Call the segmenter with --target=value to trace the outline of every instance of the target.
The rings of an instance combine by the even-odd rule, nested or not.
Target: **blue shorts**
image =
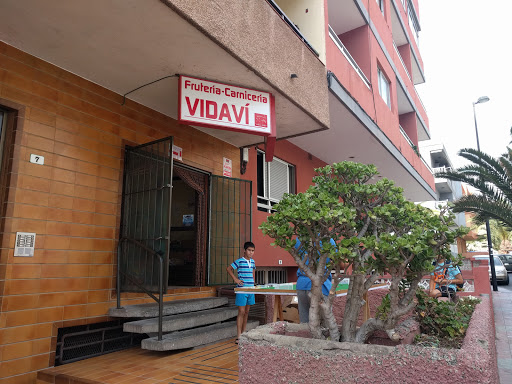
[[[254,294],[236,293],[235,304],[237,306],[255,305],[255,296]]]

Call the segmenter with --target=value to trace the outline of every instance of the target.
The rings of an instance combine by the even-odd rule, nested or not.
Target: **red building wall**
[[[400,132],[397,99],[397,77],[375,36],[368,25],[366,25],[341,35],[340,39],[350,52],[354,51],[354,57],[370,82],[368,87],[356,71],[331,39],[326,39],[327,69],[333,72],[346,90],[350,94],[400,151],[407,160],[430,186],[434,189],[434,179],[430,172]],[[422,104],[394,46],[391,28],[391,5],[390,1],[385,1],[385,14],[383,15],[376,2],[372,0],[362,0],[363,4],[366,8],[378,34],[382,42],[419,114],[428,128],[428,118]],[[389,108],[380,95],[378,85],[378,68],[381,68],[390,82],[391,105]],[[409,45],[401,47],[404,63],[410,75],[412,70],[412,58]],[[366,47],[361,46],[362,36],[366,31],[368,35],[369,57],[364,54]],[[417,126],[414,134],[412,130],[413,124],[407,124],[410,131],[406,131],[413,142],[417,145]],[[407,12],[400,12],[404,23],[408,25]],[[417,56],[420,52],[414,48]],[[417,57],[422,65],[421,58]]]
[[[370,31],[369,27],[366,25],[345,33],[338,36],[350,53],[366,76],[366,77],[370,77],[371,65],[370,46],[369,45]]]
[[[269,213],[258,211],[257,206],[257,151],[255,147],[249,148],[249,159],[246,172],[241,178],[253,181],[253,216],[252,221],[253,225],[252,236],[256,247],[255,260],[257,267],[284,267],[297,266],[292,257],[285,251],[271,246],[272,239],[262,234],[258,227],[261,223],[265,221]],[[298,147],[287,141],[278,141],[275,150],[275,157],[287,162],[295,166],[296,178],[296,192],[304,192],[312,183],[312,179],[315,174],[314,169],[326,165],[326,163],[310,155],[306,152]],[[279,264],[279,260],[282,260],[282,264]],[[264,149],[262,145],[260,149]]]

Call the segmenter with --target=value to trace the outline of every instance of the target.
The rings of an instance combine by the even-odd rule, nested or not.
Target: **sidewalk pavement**
[[[495,321],[496,335],[496,344],[498,369],[500,384],[508,384],[512,383],[512,292],[506,290],[502,290],[497,292],[492,292]]]

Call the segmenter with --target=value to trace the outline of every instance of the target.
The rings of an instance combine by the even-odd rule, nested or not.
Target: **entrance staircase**
[[[151,337],[142,340],[141,348],[156,351],[164,351],[190,348],[215,342],[224,339],[236,337],[237,333],[236,322],[238,307],[228,305],[228,297],[210,297],[204,298],[163,302],[162,330],[164,334],[161,341],[156,335],[158,331],[158,317],[159,311],[157,303],[130,305],[119,308],[111,308],[108,315],[112,317],[130,318],[135,320],[124,323],[123,328],[124,332],[147,334]],[[248,321],[247,331],[258,326],[258,321]]]

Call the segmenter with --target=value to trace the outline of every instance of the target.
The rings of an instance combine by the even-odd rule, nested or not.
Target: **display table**
[[[234,289],[235,293],[248,293],[266,295],[274,295],[277,306],[277,312],[274,307],[273,316],[273,322],[277,321],[278,316],[281,321],[283,321],[283,316],[281,296],[296,296],[296,283],[285,283],[283,284],[275,284],[263,285],[252,287],[238,287]],[[365,303],[363,309],[363,321],[366,321],[370,316],[370,311],[367,292],[363,296]],[[340,283],[336,290],[335,297],[347,295],[348,289],[348,284],[344,283]],[[382,289],[387,288],[388,284],[375,284],[368,290]]]

